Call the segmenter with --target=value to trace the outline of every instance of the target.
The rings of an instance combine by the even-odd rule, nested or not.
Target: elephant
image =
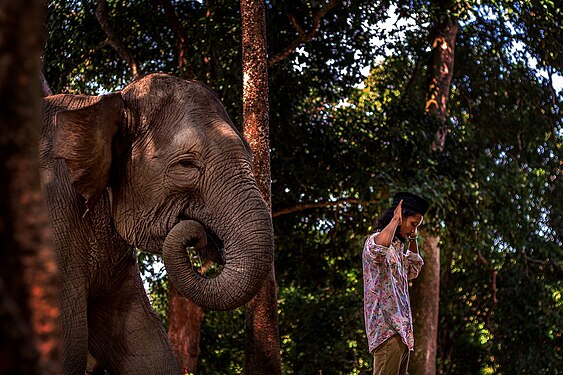
[[[161,254],[170,279],[182,295],[205,309],[220,310],[232,309],[247,303],[257,292],[273,265],[273,230],[270,210],[256,183],[249,146],[233,124],[218,97],[204,84],[161,73],[154,73],[135,80],[119,92],[98,96],[61,94],[44,98],[42,104],[42,122],[40,140],[40,170],[42,188],[46,199],[59,269],[62,336],[62,364],[64,374],[84,374],[88,354],[112,374],[179,374],[180,370],[165,332],[145,293],[136,257],[136,249]],[[201,276],[192,264],[186,250],[189,245],[224,266],[214,278]]]

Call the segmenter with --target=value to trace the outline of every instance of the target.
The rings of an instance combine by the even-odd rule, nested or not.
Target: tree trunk
[[[457,19],[452,20],[448,19],[436,25],[434,32],[434,37],[432,43],[431,64],[429,68],[429,80],[428,89],[426,95],[426,110],[428,114],[436,117],[441,124],[434,141],[432,145],[433,150],[439,152],[443,151],[447,132],[447,102],[449,97],[451,82],[453,76],[454,62],[454,48],[459,26]]]
[[[414,323],[415,343],[415,349],[411,359],[410,374],[436,374],[436,346],[438,327],[439,293],[440,281],[440,258],[439,237],[432,236],[423,233],[424,242],[422,247],[422,251],[425,263],[417,279],[414,280],[411,290],[412,307]]]
[[[266,40],[265,5],[262,0],[241,0],[243,75],[243,99],[244,135],[250,146],[254,159],[254,173],[259,187],[266,201],[271,209],[271,182],[269,140],[267,55]],[[247,305],[246,314],[246,347],[245,374],[281,374],[282,367],[279,342],[279,333],[277,309],[277,291],[274,267],[255,298]]]
[[[61,374],[59,360],[60,331],[58,293],[56,278],[56,260],[52,244],[47,211],[40,185],[38,156],[40,125],[40,100],[41,96],[40,71],[40,57],[44,41],[43,19],[45,4],[44,0],[5,0],[0,3],[0,97],[2,104],[0,111],[0,148],[3,162],[0,168],[0,241],[1,245],[0,262],[0,373],[27,374]]]
[[[426,234],[423,248],[425,265],[419,279],[414,281],[411,296],[413,307],[415,343],[415,351],[412,357],[409,374],[416,375],[436,374],[436,361],[440,271],[440,256],[439,237]],[[444,20],[435,25],[433,34],[431,60],[429,71],[429,82],[426,97],[426,113],[438,119],[440,125],[431,149],[436,152],[443,152],[447,131],[447,107],[454,65],[454,47],[459,27],[457,18],[447,18],[447,7],[454,4],[448,3],[442,7],[439,18]]]
[[[181,296],[175,287],[170,284],[169,307],[169,320],[168,335],[170,339],[177,359],[183,374],[193,373],[197,373],[200,350],[199,344],[200,340],[201,325],[204,317],[204,312],[200,307],[187,299]]]

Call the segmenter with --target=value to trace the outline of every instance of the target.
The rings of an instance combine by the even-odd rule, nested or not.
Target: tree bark
[[[269,112],[268,91],[267,58],[265,12],[265,3],[261,0],[241,0],[241,7],[243,75],[243,133],[251,148],[254,159],[254,172],[259,188],[271,210],[271,183],[268,110]],[[281,374],[282,368],[279,339],[277,293],[274,266],[256,297],[248,303],[246,311],[246,347],[245,374]]]
[[[40,185],[39,170],[40,101],[41,95],[40,70],[40,58],[44,41],[43,17],[45,8],[45,0],[5,0],[0,3],[0,99],[2,103],[0,110],[0,147],[3,162],[0,168],[0,197],[0,240],[1,245],[0,284],[0,373],[27,374],[61,374],[59,361],[60,329],[58,295],[56,275],[57,267],[48,220],[48,216]]]
[[[423,248],[425,265],[419,279],[414,281],[411,296],[413,307],[415,343],[415,351],[411,359],[410,371],[411,375],[436,374],[436,364],[440,275],[440,256],[439,237],[428,234],[424,237],[425,241]],[[438,17],[442,20],[434,25],[431,58],[425,108],[428,116],[433,116],[439,121],[440,125],[431,147],[434,152],[442,152],[444,149],[447,131],[447,107],[454,65],[454,48],[459,26],[457,18],[450,18],[447,14],[447,9],[454,6],[453,2],[441,2],[440,13]]]
[[[436,117],[441,124],[434,141],[432,145],[433,150],[439,152],[443,151],[447,132],[447,104],[449,96],[454,67],[454,48],[459,26],[457,18],[453,20],[449,18],[437,24],[434,31],[434,38],[432,42],[431,63],[429,71],[429,82],[426,97],[426,109],[427,113]]]
[[[168,335],[171,341],[172,346],[183,374],[193,373],[197,373],[200,350],[199,343],[200,343],[201,325],[205,314],[201,308],[187,299],[181,296],[175,287],[170,284],[169,309],[169,318]]]
[[[423,249],[424,265],[417,279],[414,280],[411,290],[412,307],[414,323],[415,343],[415,349],[411,358],[411,363],[409,374],[436,374],[436,347],[438,328],[440,277],[440,256],[439,237],[430,235],[423,233],[424,242],[422,248]]]

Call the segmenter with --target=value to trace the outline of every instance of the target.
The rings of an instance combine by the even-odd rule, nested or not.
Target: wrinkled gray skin
[[[248,303],[273,265],[273,232],[270,214],[253,177],[249,150],[216,97],[203,85],[160,74],[154,74],[133,82],[121,92],[100,97],[58,95],[45,98],[42,106],[43,120],[40,149],[41,175],[50,215],[59,265],[63,335],[63,365],[65,374],[84,374],[88,351],[112,374],[175,374],[180,372],[165,333],[151,308],[143,287],[134,253],[134,247],[163,255],[165,266],[173,283],[183,295],[206,309],[230,309]],[[207,257],[225,265],[220,275],[212,279],[204,279],[195,272],[185,252],[185,245],[195,246]]]

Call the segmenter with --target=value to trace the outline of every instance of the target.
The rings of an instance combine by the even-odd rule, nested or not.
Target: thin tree
[[[171,284],[169,284],[169,314],[168,335],[177,360],[179,364],[183,374],[195,374],[198,370],[198,366],[200,350],[199,346],[201,333],[201,326],[205,313],[199,306],[180,295],[177,289]]]
[[[243,133],[251,148],[254,159],[254,173],[259,187],[265,200],[271,208],[271,179],[270,162],[268,82],[268,69],[266,39],[265,5],[263,0],[241,0],[242,43],[243,75]],[[274,267],[255,298],[248,303],[246,311],[246,349],[245,374],[281,374],[281,360],[279,338],[277,295]]]
[[[59,312],[56,273],[57,268],[49,228],[47,211],[40,186],[38,152],[39,138],[41,85],[40,80],[40,61],[44,40],[43,17],[45,6],[45,0],[5,0],[0,3],[0,95],[2,102],[0,109],[0,147],[3,162],[0,168],[0,197],[0,241],[1,245],[0,284],[0,372],[14,374],[61,374],[61,369],[58,361],[60,338]]]
[[[426,233],[423,248],[423,252],[425,264],[421,273],[413,285],[411,295],[413,306],[415,341],[416,348],[411,360],[410,373],[414,375],[436,374],[436,362],[439,304],[440,268],[440,237]],[[440,125],[431,147],[434,152],[440,152],[444,150],[447,132],[447,122],[448,116],[447,107],[454,66],[454,48],[459,26],[457,17],[451,16],[453,10],[456,5],[456,1],[436,1],[438,12],[432,35],[432,48],[429,68],[425,110],[428,116],[434,117]]]

